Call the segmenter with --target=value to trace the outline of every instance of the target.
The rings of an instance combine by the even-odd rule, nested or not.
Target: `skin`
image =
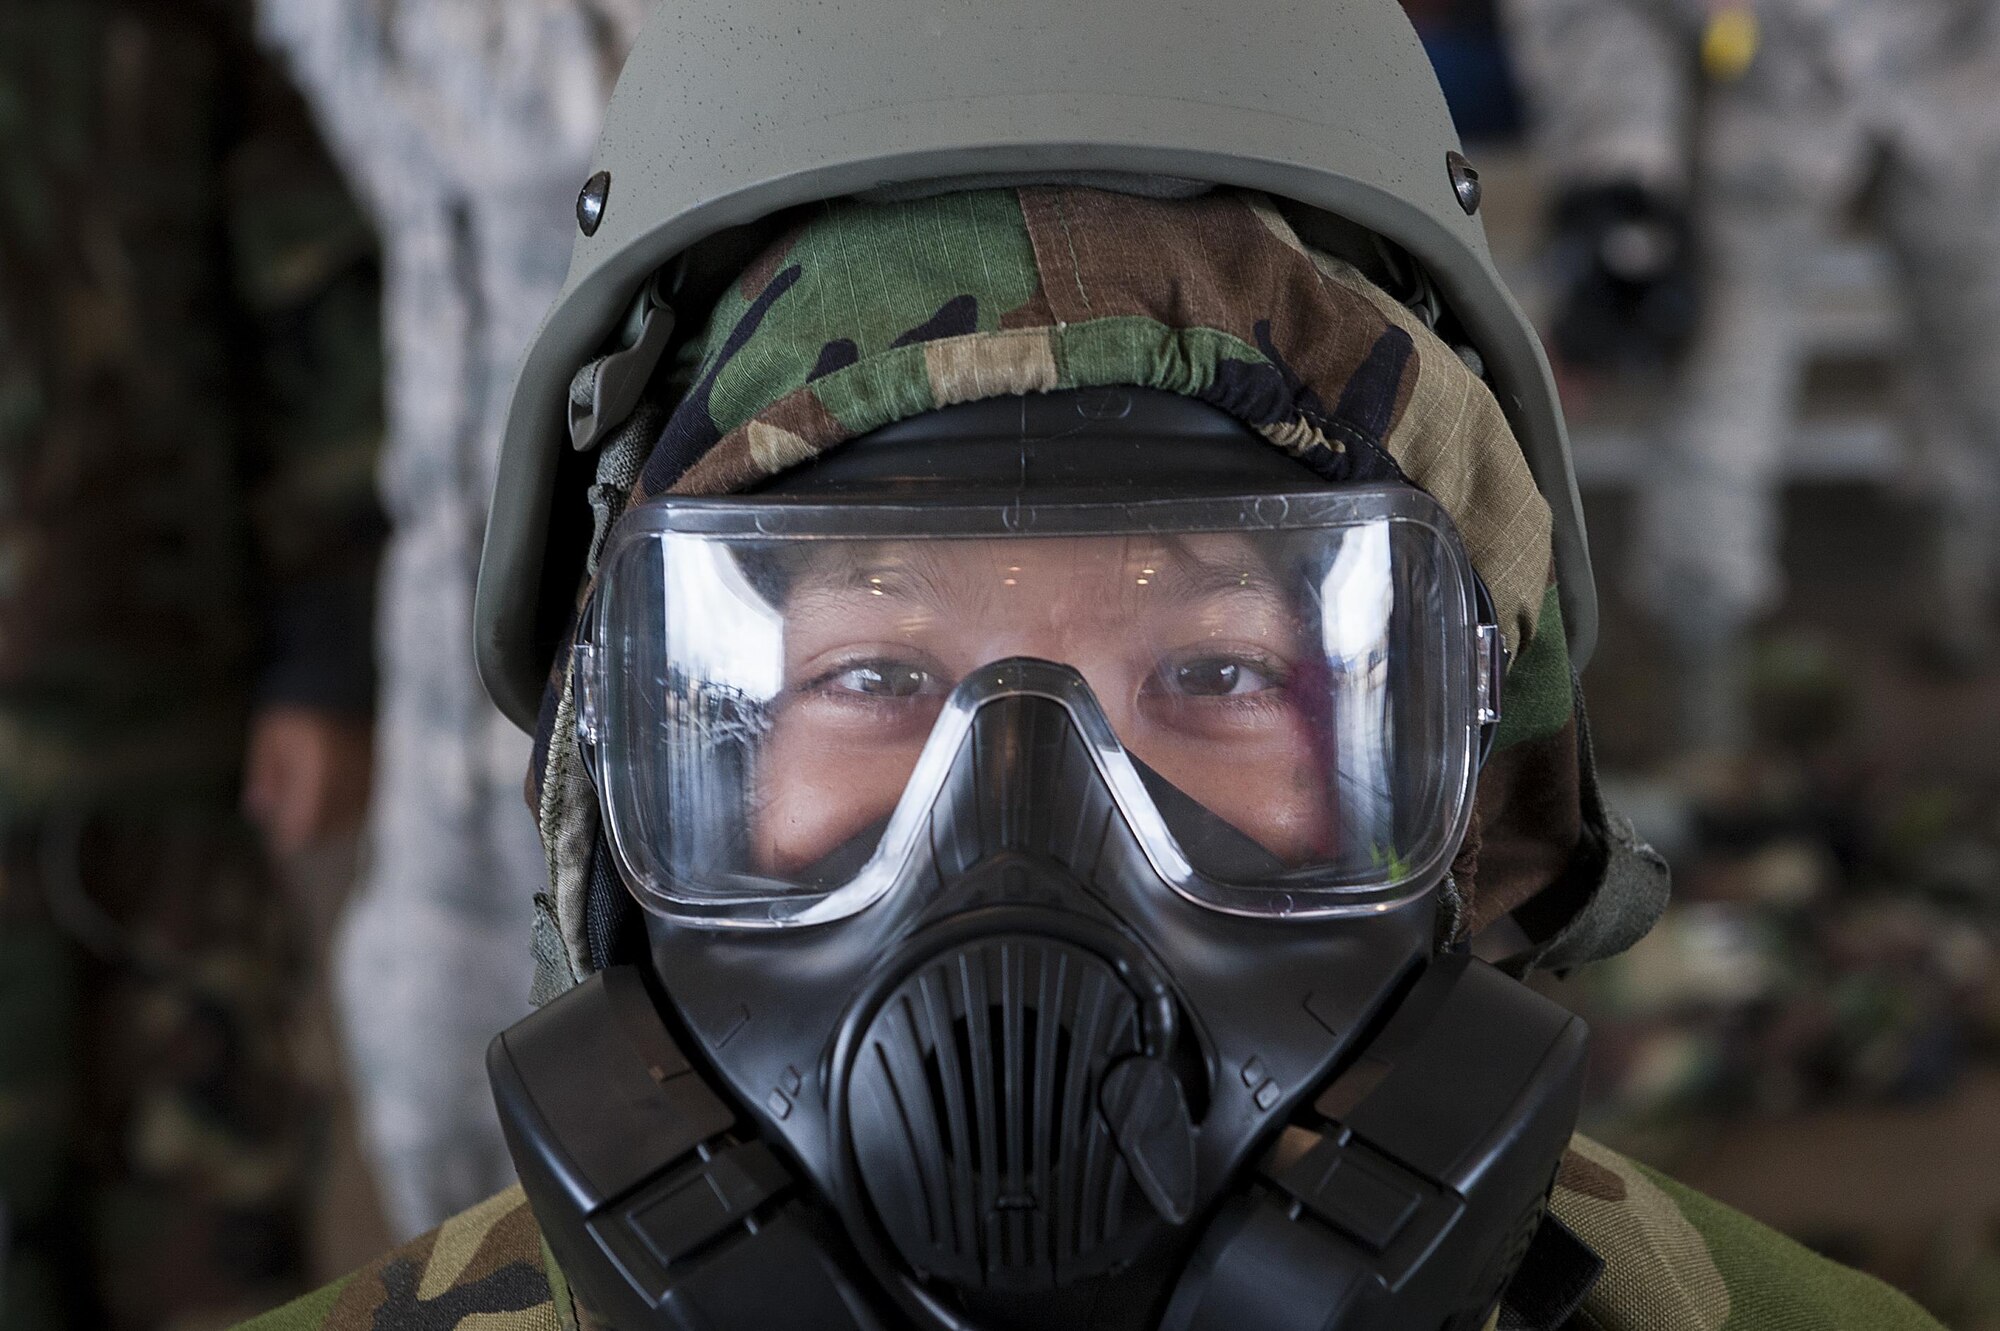
[[[272,852],[282,857],[296,855],[330,839],[357,830],[366,806],[370,783],[372,732],[367,722],[311,708],[275,704],[258,712],[252,721],[246,754],[242,803],[246,816],[261,829]]]
[[[775,710],[752,831],[759,870],[783,875],[811,863],[892,810],[951,688],[978,666],[1015,655],[1047,659],[1079,670],[1127,751],[1288,863],[1325,853],[1329,832],[1323,756],[1295,699],[1306,654],[1293,608],[1241,537],[1217,534],[1178,538],[962,540],[850,547],[795,580],[785,606],[785,690]]]

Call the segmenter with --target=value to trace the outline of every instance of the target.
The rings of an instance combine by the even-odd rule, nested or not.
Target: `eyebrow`
[[[1265,561],[1249,558],[1249,548],[1244,550],[1244,560],[1226,560],[1206,557],[1186,548],[1184,538],[1160,538],[1168,555],[1159,574],[1163,593],[1179,602],[1247,593],[1261,599],[1280,600],[1276,583]]]

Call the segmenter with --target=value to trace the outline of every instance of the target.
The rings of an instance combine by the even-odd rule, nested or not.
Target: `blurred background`
[[[479,1063],[486,1040],[526,1011],[528,905],[544,870],[520,791],[528,749],[481,695],[470,665],[470,590],[513,364],[559,283],[596,122],[645,0],[12,0],[0,13],[0,1315],[0,1331],[218,1327],[341,1273],[510,1182]],[[1958,1331],[2000,1330],[2000,522],[2000,8],[1986,0],[1407,0],[1482,178],[1495,255],[1549,342],[1568,405],[1605,614],[1585,686],[1606,789],[1674,865],[1675,901],[1656,931],[1624,958],[1539,984],[1591,1018],[1595,1044],[1586,1130],[1804,1241],[1902,1287]]]
[[[1599,650],[1583,680],[1607,792],[1673,865],[1674,901],[1658,927],[1628,954],[1545,987],[1591,1019],[1594,1067],[1585,1129],[1830,1255],[1898,1284],[1954,1329],[2000,1328],[2000,672],[1995,671],[1994,472],[2000,465],[2000,71],[1990,3],[1666,3],[1649,0],[1409,0],[1487,190],[1486,225],[1503,270],[1544,333],[1564,391],[1604,611]]]

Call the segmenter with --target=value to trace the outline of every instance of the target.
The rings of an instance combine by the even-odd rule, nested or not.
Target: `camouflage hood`
[[[842,200],[805,209],[716,300],[704,331],[681,346],[671,408],[643,407],[602,450],[597,473],[598,542],[623,506],[662,494],[713,495],[737,491],[879,427],[960,401],[1101,385],[1133,385],[1188,395],[1227,411],[1328,478],[1389,467],[1445,504],[1496,604],[1510,657],[1502,729],[1481,781],[1474,822],[1446,887],[1449,933],[1461,939],[1512,911],[1536,943],[1522,964],[1567,965],[1622,949],[1646,930],[1664,903],[1664,868],[1598,800],[1553,582],[1550,512],[1471,351],[1454,350],[1422,318],[1343,260],[1311,249],[1263,197],[1227,191],[1164,199],[1065,186],[967,191],[885,203]],[[537,997],[551,995],[604,962],[627,902],[599,845],[595,798],[576,752],[566,653],[559,655],[541,714],[533,786],[552,876],[537,928]],[[594,367],[584,369],[576,395],[587,402]]]

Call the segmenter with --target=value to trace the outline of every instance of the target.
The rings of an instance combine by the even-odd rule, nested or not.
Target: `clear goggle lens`
[[[622,875],[647,908],[686,921],[749,926],[817,922],[861,910],[894,883],[923,833],[920,812],[979,706],[1006,692],[978,680],[983,667],[1021,656],[1061,664],[1081,678],[1093,758],[1160,876],[1186,897],[1228,912],[1310,917],[1367,910],[1434,886],[1465,828],[1476,764],[1483,668],[1471,572],[1443,510],[1419,491],[1376,488],[1240,499],[964,508],[661,500],[628,514],[607,553],[578,661],[588,741]],[[1177,812],[1193,809],[1234,829],[1259,854],[1220,853]]]

